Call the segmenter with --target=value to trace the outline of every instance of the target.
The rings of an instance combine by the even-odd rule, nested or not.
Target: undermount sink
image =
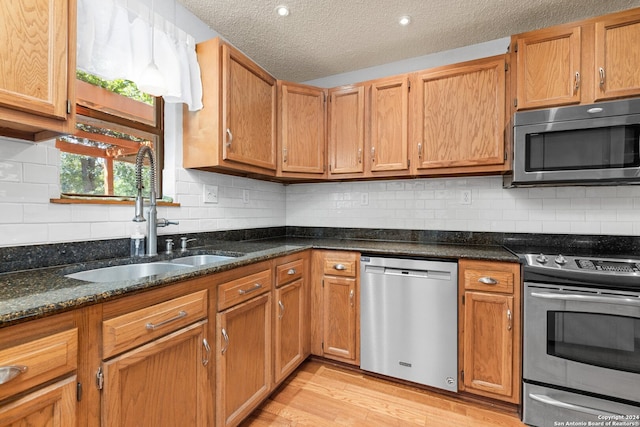
[[[173,262],[155,262],[151,263],[131,264],[107,267],[83,271],[66,275],[66,277],[91,282],[98,282],[102,283],[118,281],[134,280],[140,278],[182,270],[191,268],[194,264],[183,263],[181,264]]]
[[[203,254],[205,255],[196,255],[177,258],[170,261],[171,263],[186,264],[193,266],[200,266],[217,262],[233,259],[234,257],[230,256],[216,255]]]

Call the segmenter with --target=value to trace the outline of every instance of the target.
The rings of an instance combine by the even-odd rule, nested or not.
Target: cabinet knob
[[[297,272],[295,268],[292,268],[287,271],[288,276],[289,275],[295,275]]]
[[[346,266],[343,264],[335,264],[334,266],[334,270],[335,269],[339,271],[343,271],[346,270]]]

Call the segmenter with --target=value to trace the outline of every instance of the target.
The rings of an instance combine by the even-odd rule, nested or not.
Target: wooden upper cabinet
[[[596,101],[636,96],[640,95],[640,75],[637,71],[640,67],[640,9],[636,8],[586,20],[533,31],[512,36],[512,44],[517,63],[517,73],[514,98],[517,110],[559,106],[573,104],[590,104]]]
[[[517,70],[517,83],[516,96],[518,109],[537,108],[552,105],[559,105],[576,104],[580,102],[581,96],[582,71],[581,66],[581,28],[577,26],[563,26],[559,28],[554,28],[531,32],[519,36],[514,39],[518,65]]]
[[[633,96],[640,94],[640,39],[640,8],[630,13],[617,14],[610,18],[606,18],[595,23],[595,55],[596,75],[595,100],[601,100]]]
[[[369,134],[367,140],[367,172],[372,176],[386,175],[401,176],[409,173],[408,160],[408,118],[409,84],[408,75],[401,75],[370,82],[367,86],[368,100],[367,104],[369,117]]]
[[[416,73],[412,77],[413,108],[412,113],[412,174],[425,174],[503,171],[508,168],[505,157],[505,55],[441,67]]]
[[[238,173],[257,173],[268,176],[275,176],[276,167],[276,80],[265,71],[233,47],[216,38],[198,44],[196,49],[200,65],[203,90],[203,110],[191,113],[185,106],[183,121],[184,136],[183,141],[183,162],[185,167],[215,170],[221,169]]]
[[[329,89],[329,104],[328,108],[329,122],[328,134],[329,144],[329,177],[337,178],[348,177],[361,177],[364,171],[363,157],[364,153],[365,127],[365,88],[363,84]]]
[[[3,42],[0,46],[0,133],[4,135],[37,141],[71,131],[74,127],[75,95],[76,33],[76,0],[16,0],[0,2],[0,34]]]
[[[321,178],[325,177],[326,167],[326,111],[325,107],[326,93],[324,89],[288,82],[278,81],[278,176],[289,177],[302,177]]]

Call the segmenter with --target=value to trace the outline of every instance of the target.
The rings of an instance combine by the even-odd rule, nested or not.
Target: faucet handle
[[[166,248],[166,252],[167,254],[171,254],[174,245],[173,240],[174,239],[165,239]]]
[[[183,237],[181,237],[181,250],[184,251],[182,252],[187,251],[187,243],[192,241],[196,241],[196,239],[194,238],[189,238],[185,236]]]
[[[164,218],[158,218],[157,221],[157,227],[166,227],[170,225],[177,225],[180,223],[177,221],[168,220]]]

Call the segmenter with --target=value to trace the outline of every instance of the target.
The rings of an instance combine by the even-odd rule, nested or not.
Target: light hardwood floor
[[[479,405],[394,383],[317,361],[311,360],[306,362],[285,382],[283,386],[266,401],[243,423],[242,427],[281,426],[364,426],[492,427],[524,427],[515,413],[511,414],[490,409]]]

